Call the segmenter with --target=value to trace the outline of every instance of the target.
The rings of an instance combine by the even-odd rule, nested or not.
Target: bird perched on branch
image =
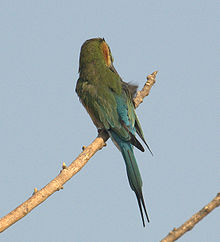
[[[137,133],[148,148],[150,150],[144,138],[143,132],[136,114],[133,101],[133,97],[136,95],[137,86],[123,82],[113,65],[113,58],[109,47],[103,38],[94,38],[86,41],[81,48],[79,66],[79,78],[76,87],[76,91],[83,105],[87,111],[98,130],[105,130],[110,136],[112,140],[122,154],[125,161],[128,179],[131,189],[135,192],[140,210],[143,225],[145,227],[144,212],[149,223],[149,220],[142,192],[142,181],[133,150],[133,146],[134,146],[143,152],[144,148],[134,135]]]

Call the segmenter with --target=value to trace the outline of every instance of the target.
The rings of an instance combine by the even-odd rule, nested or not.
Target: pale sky
[[[144,184],[143,191],[151,222],[143,229],[135,195],[129,187],[123,159],[120,153],[109,139],[106,147],[96,154],[81,171],[66,184],[63,190],[56,193],[25,217],[0,235],[0,240],[7,242],[73,242],[130,242],[159,241],[172,229],[179,226],[215,197],[220,190],[219,134],[219,96],[220,92],[219,79],[219,19],[219,1],[173,1],[157,1],[153,0],[129,1],[116,0],[108,1],[65,1],[1,0],[0,5],[0,44],[1,48],[0,59],[0,119],[1,197],[0,216],[2,217],[31,196],[36,186],[39,190],[58,174],[64,160],[68,166],[79,154],[82,146],[90,144],[97,134],[96,129],[77,97],[75,87],[78,76],[78,62],[80,48],[84,41],[93,37],[104,37],[113,54],[115,67],[124,81],[136,83],[141,89],[146,80],[146,76],[154,71],[159,70],[157,81],[150,94],[138,108],[137,113],[147,140],[154,154],[153,158],[148,151],[144,153],[135,151]],[[185,242],[197,241],[204,242],[217,242],[220,237],[220,209],[216,209],[194,228],[179,240]]]

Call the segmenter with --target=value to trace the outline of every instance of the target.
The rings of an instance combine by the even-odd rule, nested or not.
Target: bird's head
[[[80,73],[82,69],[88,65],[92,65],[99,66],[103,68],[114,68],[113,65],[113,59],[110,48],[109,47],[105,41],[104,38],[95,38],[85,41],[81,48],[80,56],[79,71]]]

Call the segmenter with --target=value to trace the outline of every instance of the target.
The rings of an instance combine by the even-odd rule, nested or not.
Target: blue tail
[[[145,228],[145,224],[143,211],[143,209],[146,216],[148,222],[149,222],[149,218],[147,213],[145,204],[142,192],[142,181],[141,177],[134,154],[133,150],[133,146],[128,142],[121,140],[115,133],[111,132],[111,136],[113,140],[116,145],[120,150],[125,161],[127,173],[128,178],[131,189],[135,192],[137,198],[138,204],[140,211],[143,224]]]

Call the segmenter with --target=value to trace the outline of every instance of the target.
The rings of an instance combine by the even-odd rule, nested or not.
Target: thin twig
[[[219,206],[220,206],[220,193],[218,193],[216,197],[209,203],[198,212],[195,214],[188,220],[178,228],[174,228],[166,237],[161,240],[161,242],[171,242],[175,241],[179,238],[184,234],[189,231],[200,221],[211,212],[211,211]]]
[[[2,232],[16,222],[28,214],[32,210],[44,201],[55,192],[63,188],[63,185],[70,179],[78,172],[79,172],[88,161],[97,151],[101,149],[106,145],[105,143],[109,137],[107,133],[101,132],[95,140],[88,146],[83,148],[83,150],[79,156],[71,163],[69,167],[63,164],[62,168],[63,168],[59,175],[56,177],[43,188],[39,191],[35,188],[32,196],[31,197],[8,214],[0,219],[0,232]],[[137,96],[134,100],[136,108],[142,101],[144,97],[148,95],[152,86],[155,82],[157,71],[147,77],[147,82],[142,90],[143,91],[138,92]]]
[[[134,100],[135,105],[135,109],[136,108],[142,103],[144,98],[149,95],[151,88],[154,84],[156,80],[156,76],[158,72],[159,71],[156,71],[154,72],[150,75],[147,76],[147,81],[141,91],[138,91],[136,96]]]

